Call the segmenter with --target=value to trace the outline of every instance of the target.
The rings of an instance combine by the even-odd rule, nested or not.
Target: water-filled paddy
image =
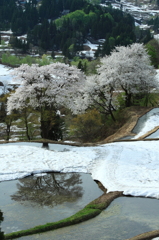
[[[151,110],[138,119],[136,126],[133,128],[132,133],[136,134],[143,133],[139,136],[145,135],[144,134],[150,130],[151,130],[155,127],[158,126],[158,122],[156,122],[156,120],[159,116],[159,108],[155,108]],[[157,131],[146,137],[146,139],[153,138],[159,138],[159,130],[157,130]],[[120,138],[121,142],[123,140],[127,140],[134,139],[134,136],[126,136],[122,138]],[[151,122],[148,122],[150,120],[151,117]],[[147,121],[148,123],[147,125]]]
[[[68,175],[57,173],[57,176],[49,174],[46,175],[41,178],[38,176],[33,176],[25,179],[0,183],[1,188],[1,206],[4,216],[4,220],[2,224],[2,229],[5,233],[29,228],[43,223],[57,221],[73,214],[82,208],[88,203],[102,194],[102,192],[98,189],[97,185],[95,185],[100,192],[98,196],[92,196],[91,200],[89,189],[94,193],[94,187],[89,186],[89,182],[86,178],[84,191],[81,189],[80,176],[76,176],[75,181],[73,176],[69,173]],[[134,198],[121,198],[117,199],[111,204],[109,208],[104,211],[97,217],[86,222],[77,225],[64,228],[58,230],[21,238],[25,240],[40,239],[46,240],[51,239],[66,239],[86,239],[91,240],[96,239],[119,240],[123,240],[141,233],[159,228],[158,214],[159,204],[158,200],[154,199]],[[64,146],[58,151],[69,151],[69,149]],[[83,192],[85,192],[85,196],[86,202],[82,201]],[[70,193],[70,198],[66,197],[66,193]],[[87,175],[90,177],[90,181],[94,183],[90,175]],[[59,190],[59,185],[56,180],[60,183],[61,187]],[[59,195],[53,195],[56,191]],[[62,198],[61,192],[65,193]],[[6,195],[10,197],[7,201]],[[67,180],[69,175],[71,180]],[[83,176],[87,176],[86,174],[82,174]],[[17,183],[21,184],[16,186]]]
[[[20,238],[23,240],[43,240],[54,239],[59,240],[63,239],[68,240],[79,240],[83,239],[92,240],[123,240],[132,237],[141,233],[153,230],[159,229],[159,217],[158,219],[159,211],[159,200],[153,199],[144,198],[126,197],[121,197],[114,200],[109,207],[105,210],[98,216],[88,221],[75,225],[44,233]]]
[[[137,134],[137,133],[141,132],[144,127],[147,120],[151,117],[155,116],[159,116],[159,108],[155,108],[151,110],[138,119],[137,123],[133,130],[132,131],[132,132]]]
[[[33,227],[37,225],[44,224],[48,222],[52,222],[57,221],[72,215],[83,208],[87,204],[91,201],[100,196],[103,192],[99,189],[97,184],[94,182],[89,174],[71,173],[66,174],[62,173],[51,173],[45,175],[41,177],[36,175],[19,180],[2,182],[0,184],[0,190],[1,194],[0,203],[1,209],[3,213],[4,220],[1,225],[2,231],[9,233],[15,231],[26,229]]]
[[[159,138],[159,130],[157,130],[157,131],[153,133],[146,137],[146,139],[153,138]]]

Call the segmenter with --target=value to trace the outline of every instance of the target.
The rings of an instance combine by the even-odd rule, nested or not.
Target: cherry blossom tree
[[[106,56],[101,59],[101,65],[98,69],[98,73],[99,81],[101,86],[105,85],[105,84],[110,86],[115,90],[120,90],[124,91],[125,95],[125,104],[127,107],[131,105],[133,98],[136,94],[146,94],[150,92],[154,88],[159,85],[155,80],[155,76],[156,72],[150,62],[150,58],[146,51],[145,47],[141,44],[136,43],[129,46],[125,47],[124,46],[116,47],[114,51],[112,52],[110,56]]]
[[[57,109],[61,106],[71,107],[73,99],[77,96],[81,86],[85,81],[85,76],[80,70],[75,67],[71,66],[61,63],[53,63],[53,64],[42,66],[35,64],[31,66],[24,64],[14,70],[12,74],[14,75],[17,83],[18,80],[20,85],[15,92],[10,95],[7,102],[7,106],[8,114],[10,114],[14,109],[21,110],[28,107],[32,107],[40,110],[41,134],[43,138],[48,138],[52,129],[53,124],[52,117],[52,112],[55,113]]]
[[[100,67],[99,65],[97,69],[97,74],[88,77],[84,86],[82,95],[75,99],[76,105],[72,108],[75,113],[81,113],[85,111],[88,107],[94,107],[102,113],[106,115],[111,115],[112,119],[115,121],[114,113],[120,106],[118,99],[118,97],[122,95],[124,99],[126,107],[130,106],[133,102],[137,95],[143,96],[149,93],[154,88],[158,87],[158,83],[155,77],[156,72],[154,68],[150,64],[150,60],[148,55],[143,45],[136,43],[126,47],[122,46],[120,47],[116,47],[114,51],[108,56],[102,57]]]
[[[52,112],[54,112],[61,106],[65,106],[76,114],[85,112],[90,107],[96,108],[102,113],[106,115],[110,115],[115,122],[114,111],[119,108],[118,95],[124,93],[125,106],[127,107],[131,105],[136,95],[141,95],[150,93],[151,89],[158,87],[158,83],[155,79],[155,69],[151,66],[149,57],[143,45],[136,43],[126,47],[123,46],[115,48],[111,54],[102,58],[101,63],[97,70],[97,74],[85,78],[84,74],[78,69],[74,67],[60,63],[56,63],[40,67],[36,64],[31,66],[25,64],[15,70],[13,73],[19,81],[20,86],[8,99],[7,107],[8,109],[8,113],[15,109],[21,110],[27,107],[32,107],[40,110],[41,116],[41,122],[42,138],[48,138],[52,129]]]
[[[72,111],[77,114],[85,112],[87,108],[93,108],[98,109],[98,111],[102,114],[107,115],[105,116],[110,115],[115,122],[115,118],[113,112],[114,111],[118,108],[118,103],[116,97],[113,92],[113,87],[110,85],[100,81],[99,75],[93,75],[87,77],[84,87],[82,88],[83,92],[75,99],[74,100],[75,105],[72,105]]]

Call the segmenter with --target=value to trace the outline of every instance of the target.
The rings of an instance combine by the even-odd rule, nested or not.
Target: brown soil
[[[123,196],[123,192],[119,191],[115,191],[113,192],[105,193],[91,203],[96,204],[98,205],[99,204],[107,204],[106,208],[115,198],[117,198]]]
[[[150,240],[154,238],[159,237],[159,230],[156,230],[154,231],[143,233],[134,237],[127,239],[125,240]]]
[[[137,107],[133,107],[126,109],[126,110],[124,114],[127,116],[127,120],[128,119],[126,122],[117,132],[103,140],[102,143],[108,143],[112,142],[117,141],[121,138],[125,137],[126,136],[133,136],[134,134],[132,132],[133,129],[137,123],[138,119],[146,113],[152,109],[153,108]]]

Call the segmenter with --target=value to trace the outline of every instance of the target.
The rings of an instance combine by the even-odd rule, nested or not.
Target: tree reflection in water
[[[34,176],[22,179],[17,184],[18,191],[15,194],[11,195],[12,200],[24,202],[24,201],[28,201],[33,205],[45,206],[52,207],[65,202],[73,202],[75,201],[83,195],[83,188],[80,186],[82,183],[81,175],[76,173],[66,173],[68,174],[60,173],[50,173],[40,177]]]
[[[3,240],[4,238],[4,234],[5,233],[1,232],[1,227],[0,229],[0,239]],[[3,214],[0,209],[0,224],[2,220],[3,222]]]

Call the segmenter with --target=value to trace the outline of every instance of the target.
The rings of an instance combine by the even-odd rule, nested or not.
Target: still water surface
[[[159,138],[159,130],[157,130],[157,131],[153,133],[146,137],[146,139],[153,138]]]
[[[141,132],[144,127],[146,122],[149,118],[153,116],[158,116],[159,118],[159,108],[155,108],[151,110],[138,119],[136,126],[133,128],[132,133],[139,134],[137,133]],[[159,138],[159,130],[156,131],[156,132],[152,134],[145,138]],[[127,140],[132,139],[135,137],[133,136],[126,136],[120,139],[121,140]]]
[[[75,213],[81,209],[91,201],[100,196],[102,192],[98,187],[89,174],[73,173],[49,173],[42,176],[35,175],[20,180],[0,182],[0,189],[1,193],[0,204],[2,212],[3,212],[4,220],[1,224],[2,231],[8,233],[32,227],[49,222],[57,221],[67,217]],[[37,239],[42,240],[54,239],[59,240],[72,240],[76,239],[79,240],[83,239],[92,240],[123,240],[144,232],[159,229],[159,200],[146,198],[124,197],[120,197],[112,202],[110,206],[94,219],[72,226],[48,232],[42,234],[38,234],[20,238],[23,240],[33,240]],[[69,151],[72,146],[49,144],[50,150],[61,151]],[[41,143],[20,143],[33,146],[41,147]]]
[[[149,231],[159,229],[159,200],[153,199],[142,198],[128,197],[121,197],[114,200],[109,207],[105,210],[98,216],[88,221],[75,225],[44,233],[20,238],[22,240],[46,240],[50,239],[63,240],[99,240],[123,240],[137,235]]]
[[[44,224],[48,222],[52,222],[57,221],[72,215],[83,208],[87,204],[91,201],[103,194],[103,192],[99,189],[97,184],[92,180],[91,175],[87,174],[75,173],[50,173],[43,176],[32,176],[19,180],[0,182],[0,189],[1,195],[0,200],[0,204],[2,212],[3,212],[4,220],[1,225],[2,230],[6,233],[26,229],[33,227],[37,225]]]
[[[157,115],[155,116],[159,116],[159,108],[155,108],[151,110],[145,114],[141,117],[139,119],[136,125],[132,131],[132,132],[137,134],[138,133],[141,131],[145,124],[147,120],[151,117]]]

